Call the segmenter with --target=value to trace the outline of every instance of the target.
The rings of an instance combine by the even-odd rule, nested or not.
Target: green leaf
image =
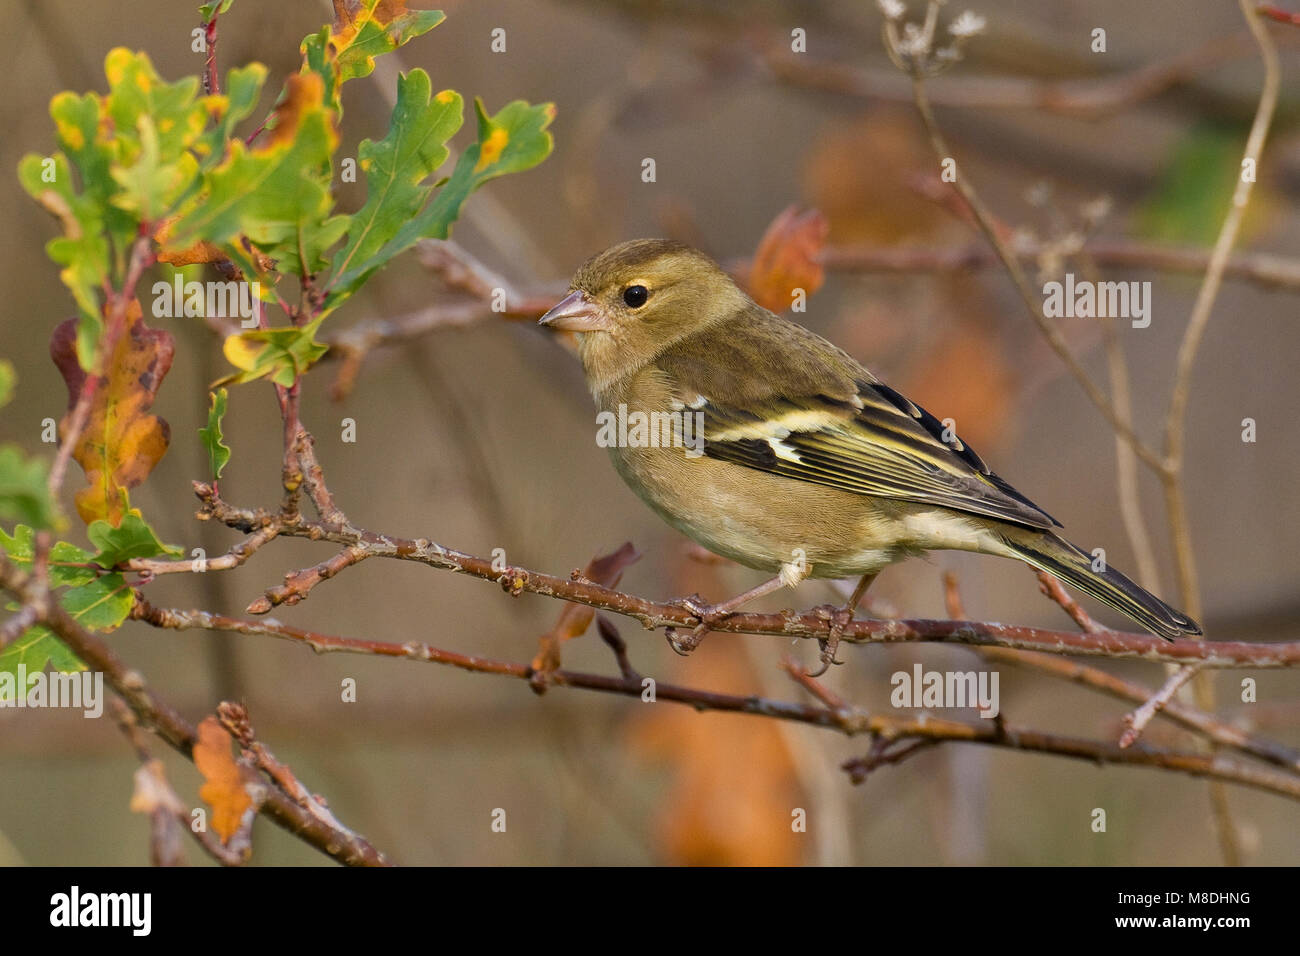
[[[97,577],[96,571],[88,567],[74,567],[68,565],[88,565],[91,561],[92,554],[70,543],[61,541],[51,546],[49,571],[51,587],[78,586],[93,582]],[[0,549],[6,553],[10,561],[29,571],[34,553],[34,531],[31,527],[19,524],[11,537],[0,528]]]
[[[87,527],[87,537],[100,549],[92,561],[107,570],[134,558],[151,558],[164,553],[178,555],[183,552],[180,548],[162,543],[152,528],[143,518],[138,509],[131,509],[124,514],[120,523],[116,527],[106,520],[100,519],[93,522]]]
[[[335,38],[347,40],[338,44],[337,56],[341,82],[367,76],[373,71],[376,57],[394,51],[416,37],[428,32],[445,20],[445,13],[435,10],[405,11],[405,1],[384,3],[380,0],[361,0],[360,7],[354,19],[340,32],[336,31]],[[386,12],[393,15],[386,20]]]
[[[314,335],[325,318],[323,314],[306,326],[252,331],[230,336],[225,341],[223,349],[227,359],[242,371],[222,379],[218,384],[239,384],[267,377],[277,384],[287,387],[328,351],[328,346],[315,342]]]
[[[131,165],[136,159],[142,146],[139,134],[141,117],[148,117],[156,127],[159,162],[166,164],[175,163],[203,134],[209,122],[208,104],[200,96],[200,82],[197,76],[187,76],[170,85],[160,78],[147,54],[119,47],[110,50],[105,59],[105,72],[110,89],[104,100],[104,110],[111,121],[117,153],[115,160],[124,165]]]
[[[405,6],[406,0],[361,0],[353,5],[335,4],[337,22],[303,38],[301,46],[304,72],[311,71],[322,78],[326,105],[341,116],[339,89],[348,80],[369,75],[373,71],[375,57],[388,53],[434,28],[446,18],[442,11],[408,11]]]
[[[547,128],[556,114],[552,104],[530,105],[523,101],[512,101],[494,116],[487,116],[481,101],[475,100],[478,122],[478,140],[461,155],[453,174],[418,215],[411,218],[367,260],[352,265],[331,280],[333,288],[326,304],[327,310],[360,285],[377,269],[423,238],[447,238],[464,202],[472,192],[491,179],[531,168],[545,159],[553,147],[553,139]]]
[[[215,17],[226,13],[230,8],[235,0],[211,0],[211,2],[204,3],[198,8],[204,23],[210,22]]]
[[[111,201],[118,188],[110,172],[119,151],[114,138],[113,125],[108,117],[103,99],[92,93],[80,95],[64,91],[51,100],[50,113],[55,123],[59,145],[79,173],[85,197],[92,202],[101,215],[112,246],[112,259],[119,273],[137,232],[137,223],[129,213],[112,205]]]
[[[60,605],[83,626],[90,630],[108,631],[117,627],[126,619],[134,603],[134,593],[120,573],[102,574],[87,566],[92,560],[90,553],[67,542],[56,542],[50,550],[49,578]],[[19,663],[23,663],[30,674],[50,663],[62,671],[82,669],[82,665],[52,633],[42,626],[33,626],[0,653],[0,671],[13,672]],[[34,554],[34,533],[31,527],[18,524],[12,536],[0,529],[0,548],[12,563],[30,570]]]
[[[463,124],[463,100],[455,91],[445,90],[431,100],[431,85],[427,72],[417,69],[399,77],[397,98],[386,137],[377,143],[364,139],[358,148],[359,163],[367,178],[367,201],[360,211],[353,216],[347,242],[334,257],[332,269],[335,274],[345,274],[350,264],[367,262],[400,228],[420,211],[433,188],[424,181],[445,162],[450,152],[445,144]],[[356,284],[337,290],[340,297],[354,291]]]
[[[195,148],[201,159],[220,158],[224,156],[226,145],[238,123],[249,116],[259,101],[268,71],[264,65],[254,62],[242,68],[233,68],[227,73],[221,113],[218,119],[197,142]]]
[[[56,670],[65,673],[78,672],[86,669],[86,665],[51,632],[43,626],[37,625],[30,628],[0,652],[0,671],[16,675],[20,664],[28,676],[44,671],[49,664]]]
[[[152,117],[144,114],[138,121],[141,150],[135,162],[129,166],[112,168],[111,173],[114,180],[121,188],[121,194],[114,198],[114,205],[133,214],[136,219],[143,222],[155,222],[161,219],[181,197],[191,189],[198,171],[198,163],[191,154],[186,153],[175,163],[163,163],[156,127]]]
[[[231,450],[223,441],[222,421],[227,409],[227,389],[221,388],[210,394],[211,402],[207,426],[198,430],[203,444],[208,452],[211,473],[215,479],[219,479],[224,468],[231,458]]]
[[[0,519],[19,521],[42,529],[53,527],[56,521],[56,510],[48,492],[48,470],[46,462],[40,459],[28,459],[17,445],[0,445]]]
[[[330,112],[323,107],[320,79],[311,74],[293,74],[276,113],[276,124],[270,137],[250,152],[239,140],[231,141],[229,156],[204,173],[202,194],[191,201],[170,229],[166,241],[167,252],[183,250],[201,239],[222,247],[251,275],[260,271],[237,239],[242,235],[271,257],[281,259],[281,271],[300,272],[299,247],[305,248],[308,272],[322,265],[323,252],[345,232],[348,217],[329,217],[334,202],[330,189],[330,160],[338,141]]]
[[[62,223],[64,235],[51,240],[46,246],[47,256],[65,268],[60,271],[60,278],[73,294],[79,308],[78,357],[83,368],[89,367],[102,326],[99,297],[101,287],[108,280],[110,264],[109,244],[103,233],[103,221],[100,208],[94,197],[77,194],[73,188],[71,171],[66,156],[60,152],[48,157],[31,154],[24,156],[19,165],[19,179],[26,191]]]

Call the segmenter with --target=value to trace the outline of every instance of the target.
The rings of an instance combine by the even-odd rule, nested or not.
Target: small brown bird
[[[896,560],[933,550],[956,549],[1014,558],[1056,576],[1167,639],[1202,633],[1195,622],[1055,533],[1060,523],[990,470],[978,454],[931,414],[884,384],[833,343],[757,305],[707,256],[679,242],[645,239],[616,245],[587,261],[574,276],[569,294],[540,320],[541,324],[578,333],[579,353],[615,467],[630,487],[666,521],[708,549],[750,567],[779,573],[776,578],[720,605],[687,604],[701,622],[692,638],[673,643],[680,652],[692,648],[710,625],[754,597],[808,577],[861,577],[846,612],[850,615],[876,573]]]

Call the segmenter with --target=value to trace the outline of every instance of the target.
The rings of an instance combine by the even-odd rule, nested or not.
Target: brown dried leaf
[[[212,828],[227,846],[238,832],[246,815],[252,812],[254,803],[244,784],[243,776],[231,753],[232,738],[215,716],[208,715],[198,726],[198,739],[193,748],[194,763],[206,781],[199,789],[199,795],[212,809]]]
[[[797,206],[792,205],[777,216],[766,230],[753,259],[746,289],[757,303],[774,312],[784,312],[792,306],[796,289],[800,289],[809,297],[824,283],[824,270],[818,260],[828,233],[827,219],[815,209],[800,213]]]
[[[553,628],[539,638],[539,650],[532,663],[534,670],[545,673],[556,670],[560,664],[560,645],[565,641],[581,636],[588,629],[596,611],[589,606],[570,602],[564,605]],[[616,587],[624,570],[641,557],[630,542],[625,542],[619,549],[606,555],[594,557],[581,572],[583,579],[611,588]]]
[[[148,814],[161,810],[173,814],[184,814],[186,809],[166,779],[163,762],[155,758],[145,762],[139,767],[134,776],[134,789],[129,806],[130,811]]]
[[[107,365],[106,379],[98,384],[86,424],[72,453],[85,472],[89,486],[76,494],[76,507],[86,524],[102,518],[117,526],[128,508],[126,491],[142,483],[167,450],[171,430],[165,420],[149,413],[161,382],[171,367],[174,349],[171,333],[146,327],[138,300],[130,302],[125,319],[126,326]],[[69,390],[68,410],[59,426],[65,432],[87,376],[76,358],[76,319],[61,322],[51,337],[51,355]]]

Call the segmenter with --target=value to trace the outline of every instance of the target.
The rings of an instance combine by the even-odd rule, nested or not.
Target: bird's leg
[[[843,631],[852,620],[859,604],[879,572],[872,572],[862,575],[847,603],[831,615],[830,633],[827,639],[819,639],[821,667],[815,672],[808,673],[809,677],[819,677],[826,673],[831,665],[844,663],[836,660],[836,655]]]
[[[785,587],[795,588],[810,573],[810,565],[791,562],[783,565],[777,576],[757,586],[718,604],[705,604],[694,596],[674,601],[685,608],[701,622],[686,635],[678,634],[675,627],[666,627],[665,634],[672,648],[679,654],[685,656],[698,647],[703,638],[715,624],[751,601]]]

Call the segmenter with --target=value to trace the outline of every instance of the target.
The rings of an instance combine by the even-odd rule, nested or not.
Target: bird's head
[[[664,350],[678,341],[751,305],[748,298],[710,257],[677,241],[643,238],[616,245],[588,260],[575,274],[567,296],[539,320],[541,325],[579,333],[579,353],[592,388],[598,390],[645,366]]]

